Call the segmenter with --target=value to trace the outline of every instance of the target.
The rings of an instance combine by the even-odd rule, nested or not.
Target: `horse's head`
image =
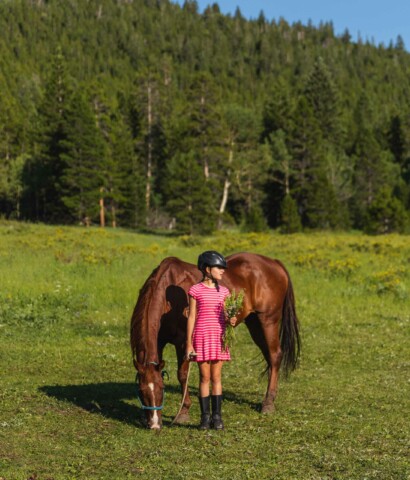
[[[141,364],[136,360],[134,360],[134,364],[137,370],[137,377],[138,397],[141,404],[141,407],[145,412],[147,427],[151,429],[160,429],[162,426],[162,411],[164,399],[164,385],[162,373],[165,364],[164,360],[160,363],[154,362],[148,362],[145,364]]]

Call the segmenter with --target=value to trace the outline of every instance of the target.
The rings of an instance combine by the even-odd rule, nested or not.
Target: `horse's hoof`
[[[268,403],[270,404],[262,404],[261,414],[269,414],[274,413],[275,409],[275,407],[273,403]]]
[[[189,422],[190,421],[190,417],[189,414],[185,413],[182,413],[178,415],[174,422],[176,424],[185,424]]]

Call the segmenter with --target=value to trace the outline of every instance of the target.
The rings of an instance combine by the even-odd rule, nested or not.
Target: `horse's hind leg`
[[[176,351],[178,363],[178,379],[181,386],[182,392],[183,396],[186,386],[187,386],[189,362],[184,360],[185,354],[185,344],[181,347],[176,346]],[[187,390],[183,405],[181,411],[175,421],[175,423],[187,423],[190,419],[189,414],[189,410],[191,406],[192,402],[190,398],[189,391],[188,387]]]
[[[277,392],[279,373],[282,357],[282,353],[280,345],[279,327],[280,327],[281,311],[259,314],[261,326],[268,350],[268,359],[269,373],[268,386],[265,398],[262,404],[262,413],[271,413],[274,409],[274,402]]]
[[[274,409],[274,401],[276,397],[279,372],[282,357],[282,353],[280,348],[279,329],[280,313],[259,313],[257,316],[253,315],[247,319],[246,324],[253,340],[261,350],[268,365],[268,385],[266,394],[262,404],[262,413],[271,413]]]

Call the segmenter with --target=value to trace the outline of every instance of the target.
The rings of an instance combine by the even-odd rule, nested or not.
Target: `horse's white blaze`
[[[159,429],[160,428],[158,415],[156,410],[153,410],[152,413],[152,418],[150,424],[150,428],[157,429]],[[149,384],[148,382],[148,386],[152,392],[153,398],[153,403],[154,407],[155,405],[154,384],[150,382]]]

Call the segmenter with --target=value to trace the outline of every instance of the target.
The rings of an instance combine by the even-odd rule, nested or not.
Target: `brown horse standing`
[[[146,414],[147,426],[151,428],[161,428],[162,422],[161,413],[164,387],[161,371],[164,366],[162,355],[165,345],[169,343],[175,346],[178,362],[178,377],[183,393],[187,378],[188,362],[184,360],[185,353],[188,298],[187,293],[190,287],[201,279],[201,275],[196,266],[182,261],[174,257],[168,257],[153,271],[141,289],[131,320],[131,344],[135,366],[138,373],[139,397]],[[245,322],[253,340],[260,349],[266,361],[269,376],[266,394],[262,403],[262,413],[267,413],[273,410],[277,389],[279,370],[281,365],[286,374],[295,369],[297,365],[300,349],[299,325],[295,310],[293,289],[289,274],[282,263],[264,256],[250,253],[239,253],[227,257],[227,269],[221,283],[231,290],[245,290],[244,304],[237,323]],[[188,392],[178,419],[181,423],[189,420],[189,411],[191,400]]]

